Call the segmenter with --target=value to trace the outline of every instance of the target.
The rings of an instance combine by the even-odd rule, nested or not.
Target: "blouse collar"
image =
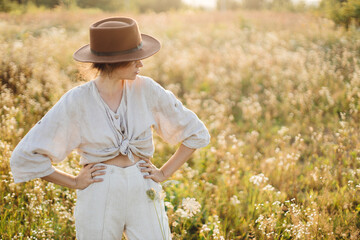
[[[126,86],[127,88],[126,80],[124,80],[124,85],[122,91],[122,96],[120,104],[117,109],[116,112],[113,111],[103,99],[101,96],[99,91],[95,83],[95,79],[93,80],[91,80],[91,82],[93,93],[95,97],[97,102],[109,111],[112,115],[119,114],[120,114],[120,110],[124,104],[125,98],[126,100],[125,94],[126,96]]]

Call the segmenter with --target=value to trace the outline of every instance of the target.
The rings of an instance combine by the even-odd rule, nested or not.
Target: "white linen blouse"
[[[65,93],[61,98],[49,111],[25,136],[15,148],[10,159],[10,165],[15,183],[24,182],[49,175],[55,171],[51,162],[58,163],[64,160],[71,151],[75,149],[81,155],[80,164],[97,163],[111,159],[120,154],[127,155],[131,161],[134,161],[133,153],[141,158],[152,158],[154,151],[152,128],[168,143],[173,144],[181,142],[187,147],[195,149],[207,146],[210,140],[209,132],[201,120],[191,111],[185,107],[170,91],[166,90],[153,80],[148,77],[138,75],[137,80],[125,80],[122,100],[116,112],[111,110],[101,97],[93,80],[72,89]]]

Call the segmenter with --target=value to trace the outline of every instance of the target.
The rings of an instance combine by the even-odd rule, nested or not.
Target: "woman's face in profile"
[[[131,80],[135,80],[137,75],[140,71],[140,68],[143,67],[142,61],[140,60],[135,60],[137,61],[132,61],[128,66],[124,67],[120,67],[114,70],[111,75],[113,78]]]

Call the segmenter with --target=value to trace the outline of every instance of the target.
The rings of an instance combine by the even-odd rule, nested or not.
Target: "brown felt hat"
[[[90,26],[90,43],[80,48],[73,54],[73,58],[77,61],[81,62],[100,63],[112,63],[139,60],[146,58],[151,56],[160,50],[160,42],[154,38],[148,35],[140,33],[137,23],[134,19],[125,17],[114,17],[101,20],[95,23]]]

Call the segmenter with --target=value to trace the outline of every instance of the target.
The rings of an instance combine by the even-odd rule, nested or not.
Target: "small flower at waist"
[[[156,197],[156,191],[153,189],[155,188],[151,188],[147,190],[146,193],[148,197],[152,200],[154,200]]]
[[[151,188],[147,190],[146,193],[149,199],[152,200],[157,217],[159,225],[162,235],[162,239],[164,240],[168,239],[168,233],[167,233],[165,228],[165,224],[163,221],[164,217],[162,216],[163,212],[161,209],[165,207],[161,204],[161,200],[158,195],[155,189],[153,188]],[[161,216],[158,215],[160,211]],[[159,212],[158,211],[158,210],[159,207]]]

